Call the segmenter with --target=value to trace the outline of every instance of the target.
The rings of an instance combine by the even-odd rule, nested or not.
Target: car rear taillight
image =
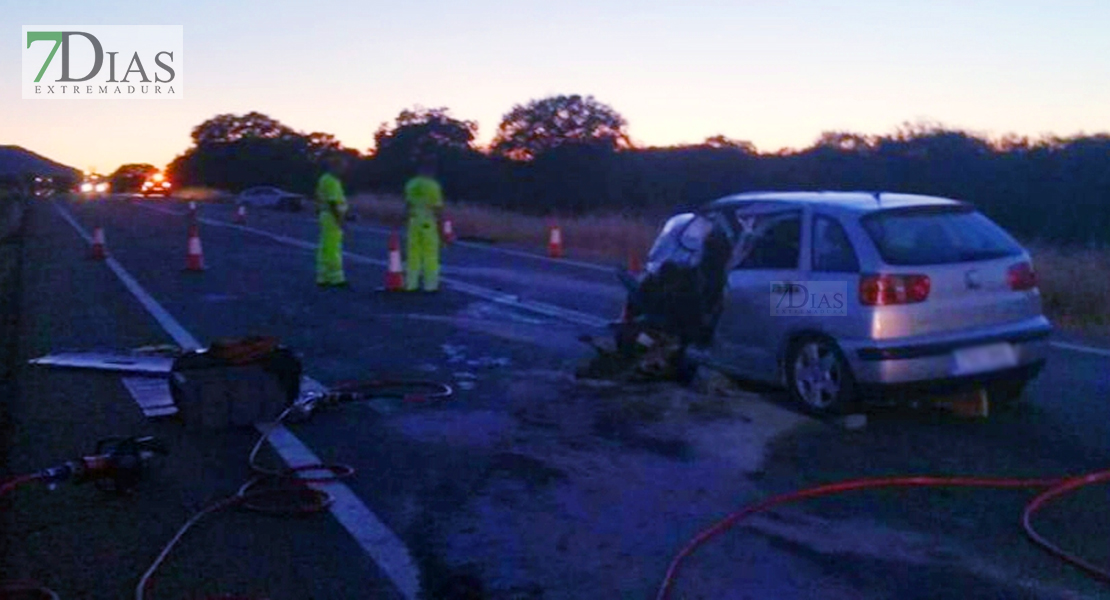
[[[1013,265],[1007,270],[1007,279],[1011,290],[1020,291],[1029,290],[1037,287],[1037,280],[1036,273],[1032,266],[1029,262],[1024,262]]]
[[[915,274],[909,275],[871,274],[861,276],[859,288],[860,301],[862,305],[875,306],[881,306],[918,303],[925,301],[929,296],[931,285],[930,278],[926,275]]]

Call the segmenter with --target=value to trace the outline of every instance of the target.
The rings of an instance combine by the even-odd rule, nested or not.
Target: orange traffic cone
[[[561,258],[563,255],[563,242],[561,228],[557,225],[553,225],[550,229],[548,252],[550,257],[555,258]]]
[[[399,236],[395,230],[391,235],[389,242],[389,247],[388,268],[385,279],[385,291],[400,291],[404,290],[404,279]]]
[[[236,211],[233,221],[236,224],[246,224],[246,210],[244,205],[239,205]]]
[[[106,250],[104,233],[102,227],[95,227],[92,238],[92,242],[89,255],[91,259],[100,260],[105,259],[107,255]]]
[[[202,247],[198,227],[193,223],[189,228],[187,254],[185,271],[205,271]]]
[[[449,244],[455,241],[456,238],[453,226],[453,221],[449,218],[445,218],[443,224],[443,239],[446,244]]]

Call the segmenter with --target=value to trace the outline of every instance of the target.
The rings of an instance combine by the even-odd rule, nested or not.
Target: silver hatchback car
[[[643,273],[632,286],[625,317],[650,321],[680,335],[692,363],[704,363],[741,378],[784,385],[794,399],[815,413],[835,412],[859,400],[896,401],[920,397],[920,392],[951,392],[963,387],[986,387],[994,401],[1013,400],[1042,369],[1052,326],[1045,317],[1030,255],[1015,239],[969,204],[944,198],[890,193],[842,192],[745,193],[720,199],[697,212],[672,216],[656,239]]]

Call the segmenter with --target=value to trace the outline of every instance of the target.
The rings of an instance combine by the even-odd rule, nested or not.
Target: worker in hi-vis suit
[[[347,287],[342,258],[343,225],[348,207],[340,178],[346,169],[346,161],[341,156],[334,156],[325,161],[326,170],[318,180],[315,194],[320,230],[320,236],[316,256],[316,284],[322,287]]]
[[[435,163],[426,159],[421,165],[416,176],[409,180],[404,189],[404,193],[408,214],[406,291],[416,291],[419,287],[423,275],[423,291],[428,292],[438,292],[440,264],[440,241],[438,227],[438,210],[444,206],[441,187],[435,179]]]

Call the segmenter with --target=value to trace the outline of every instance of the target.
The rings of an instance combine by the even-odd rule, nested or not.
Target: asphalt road
[[[456,244],[444,250],[446,289],[437,296],[381,294],[388,237],[382,229],[356,223],[345,239],[352,290],[318,290],[313,281],[314,220],[310,215],[252,211],[247,227],[232,226],[230,207],[205,205],[200,209],[206,272],[185,273],[186,221],[178,201],[63,203],[82,228],[104,227],[111,255],[178,324],[204,344],[218,337],[263,333],[276,335],[303,355],[307,373],[324,384],[382,376],[442,379],[456,386],[459,395],[448,405],[415,409],[391,403],[348,406],[289,429],[322,460],[348,462],[357,472],[345,485],[406,545],[420,572],[423,598],[651,598],[671,557],[692,535],[738,505],[769,493],[850,477],[914,472],[1043,476],[1106,468],[1110,452],[1110,356],[1058,348],[1021,406],[980,424],[929,413],[879,412],[864,431],[848,432],[802,418],[773,393],[743,395],[713,419],[669,419],[677,404],[696,404],[674,389],[583,389],[564,377],[590,353],[575,338],[618,314],[623,295],[610,268],[560,262],[476,244]],[[828,597],[839,598],[1099,597],[1109,592],[1030,546],[1016,527],[1025,492],[877,492],[817,501],[780,513],[713,541],[690,562],[678,590],[692,598]],[[9,501],[7,573],[46,582],[66,598],[126,597],[137,578],[188,514],[247,479],[246,453],[255,436],[238,430],[196,440],[168,422],[146,422],[115,376],[22,367],[8,473],[37,468],[78,453],[101,436],[151,432],[170,440],[174,453],[132,499],[104,501],[88,490],[22,491]],[[156,589],[167,597],[234,591],[278,598],[404,598],[393,576],[374,562],[342,523],[327,515],[277,521],[248,513],[209,516],[170,557]],[[21,359],[67,348],[127,348],[173,339],[103,264],[84,260],[85,241],[48,203],[35,207],[25,258]],[[1045,530],[1098,563],[1110,560],[1106,490],[1094,490],[1062,504],[1045,515]]]
[[[475,243],[452,245],[444,255],[445,275],[529,300],[548,303],[603,319],[611,319],[619,315],[624,295],[615,275],[616,265],[577,262],[571,265],[536,254],[525,256],[523,251]],[[1110,461],[1110,347],[1105,340],[1084,340],[1063,333],[1057,336],[1057,342],[1089,348],[1094,351],[1056,348],[1043,375],[1030,387],[1029,396],[1037,409],[1044,436],[1058,445],[1075,445],[1076,455],[1088,457],[1105,464]],[[255,211],[248,225],[311,242],[315,233],[315,220],[311,215]],[[371,225],[353,224],[347,234],[346,251],[384,261],[388,255],[388,229]],[[231,222],[232,208],[221,205],[201,205],[201,216],[220,223]],[[182,206],[178,205],[160,208],[181,212]],[[368,285],[379,285],[378,281],[370,280]]]

